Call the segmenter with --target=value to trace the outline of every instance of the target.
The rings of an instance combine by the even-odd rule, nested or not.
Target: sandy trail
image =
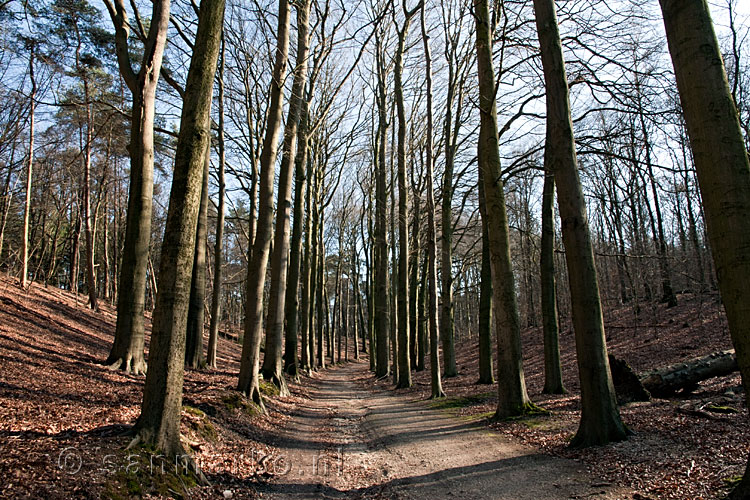
[[[462,420],[403,395],[374,388],[365,363],[352,363],[328,369],[320,374],[311,387],[312,397],[271,440],[282,452],[267,461],[267,470],[275,475],[274,479],[258,488],[264,498],[334,498],[525,499],[605,498],[610,499],[634,498],[629,491],[604,483],[589,475],[578,462],[545,455],[491,432],[480,423]]]

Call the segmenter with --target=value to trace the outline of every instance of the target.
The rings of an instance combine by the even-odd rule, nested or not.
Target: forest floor
[[[572,334],[565,325],[560,339],[567,396],[540,395],[543,384],[540,329],[526,329],[523,337],[528,390],[534,401],[552,411],[551,415],[500,423],[489,423],[497,386],[476,385],[475,339],[459,339],[459,376],[443,380],[448,399],[430,403],[428,371],[416,373],[414,388],[394,391],[388,380],[374,381],[365,362],[339,364],[290,384],[292,396],[279,399],[266,384],[268,415],[259,415],[234,392],[240,345],[222,338],[219,344],[219,371],[186,371],[182,430],[184,442],[210,480],[211,486],[194,486],[188,477],[147,449],[125,450],[130,440],[126,433],[139,414],[144,378],[113,371],[100,364],[106,358],[113,337],[115,313],[106,303],[98,313],[86,309],[83,297],[36,284],[23,293],[10,278],[0,274],[0,498],[112,498],[181,496],[187,498],[620,498],[720,498],[727,493],[727,480],[743,472],[750,428],[737,376],[707,381],[693,394],[626,405],[621,409],[625,422],[636,434],[623,443],[581,451],[567,449],[567,440],[574,434],[578,420],[577,379]],[[642,308],[637,316],[628,307],[612,311],[607,317],[609,348],[639,371],[729,347],[728,333],[715,298],[681,296],[681,306],[668,310],[657,304]],[[701,410],[710,402],[738,409],[736,414],[714,414]]]
[[[552,455],[579,461],[605,481],[631,488],[643,499],[723,499],[744,471],[750,447],[750,421],[739,374],[703,381],[693,393],[678,394],[671,398],[624,404],[620,409],[623,421],[634,434],[623,442],[581,450],[570,449],[567,445],[577,429],[580,417],[579,386],[574,336],[569,318],[561,322],[560,345],[564,384],[569,393],[564,395],[541,394],[544,384],[544,359],[541,326],[527,327],[521,332],[527,390],[533,402],[552,413],[499,423],[489,421],[497,403],[497,385],[478,385],[477,337],[456,339],[458,377],[443,379],[443,387],[449,398],[443,403],[435,403],[458,418],[478,419],[488,428]],[[629,363],[636,373],[663,367],[732,347],[725,316],[717,292],[698,294],[678,294],[679,306],[671,308],[657,302],[641,302],[639,307],[604,305],[604,318],[609,352]],[[430,396],[430,376],[428,370],[415,374],[413,388],[401,391],[421,399]],[[714,413],[705,410],[714,405],[733,413]]]

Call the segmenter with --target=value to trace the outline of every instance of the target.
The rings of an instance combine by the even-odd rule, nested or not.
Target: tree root
[[[115,371],[123,371],[128,374],[138,376],[145,375],[147,370],[147,364],[144,360],[138,361],[132,356],[127,356],[129,357],[109,358],[103,363],[108,369]]]
[[[210,482],[202,470],[191,456],[185,452],[179,444],[169,450],[158,450],[155,445],[155,433],[147,429],[141,429],[136,431],[133,438],[126,448],[126,450],[134,450],[141,445],[151,457],[156,456],[160,456],[158,451],[164,451],[164,456],[174,460],[175,473],[187,493],[188,488],[182,478],[180,473],[193,476],[197,484],[203,486],[210,486]]]

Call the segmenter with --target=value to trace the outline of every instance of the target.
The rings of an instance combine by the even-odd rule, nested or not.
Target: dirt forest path
[[[432,408],[425,402],[374,387],[365,363],[350,363],[319,372],[311,388],[311,399],[296,411],[284,429],[279,429],[272,444],[280,449],[279,455],[267,458],[266,467],[275,477],[257,489],[264,498],[358,498],[503,499],[634,498],[630,492],[602,482],[591,476],[576,462],[542,454],[535,450],[512,442],[476,422],[466,421]]]

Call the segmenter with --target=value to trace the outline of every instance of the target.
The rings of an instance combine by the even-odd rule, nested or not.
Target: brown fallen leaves
[[[83,297],[76,299],[68,292],[33,284],[28,292],[21,292],[10,278],[0,274],[0,498],[30,497],[52,499],[183,495],[191,485],[173,472],[180,468],[145,449],[125,450],[131,439],[125,434],[140,414],[143,378],[112,371],[100,364],[107,356],[113,338],[115,311],[104,303],[99,313],[83,308]],[[182,429],[185,446],[212,482],[212,486],[190,488],[190,498],[224,498],[224,492],[231,492],[232,498],[257,498],[254,485],[265,479],[263,459],[274,453],[274,448],[263,441],[264,430],[283,424],[285,417],[274,401],[269,401],[269,416],[260,416],[226,405],[224,395],[233,392],[240,346],[220,338],[217,371],[186,372]],[[283,404],[294,405],[294,397]]]

